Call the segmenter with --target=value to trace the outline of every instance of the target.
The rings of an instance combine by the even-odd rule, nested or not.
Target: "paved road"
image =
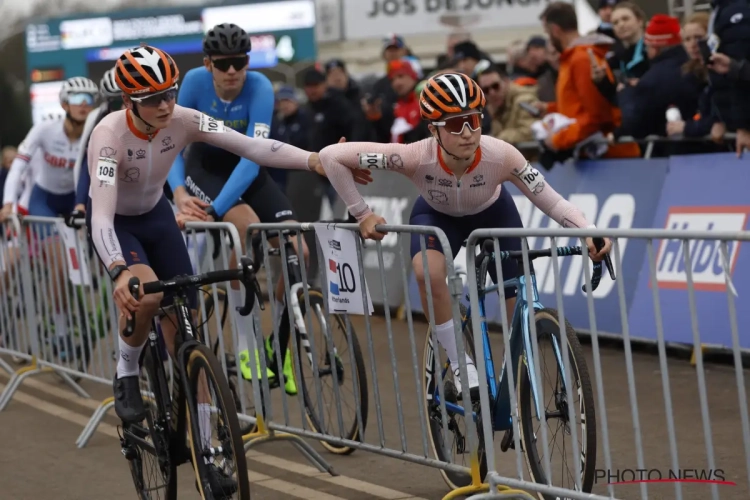
[[[0,417],[0,468],[3,472],[3,499],[23,500],[49,497],[52,492],[57,500],[91,498],[131,499],[135,497],[128,470],[116,440],[116,420],[109,415],[85,449],[75,449],[75,440],[100,400],[108,395],[108,387],[85,382],[81,384],[94,398],[86,400],[74,395],[55,375],[47,374],[28,380]],[[260,499],[358,500],[440,498],[447,492],[438,472],[420,465],[359,451],[349,456],[332,455],[315,442],[311,442],[334,467],[341,476],[333,477],[317,472],[289,443],[267,443],[248,454],[254,498]],[[402,450],[395,406],[394,373],[398,375],[401,388],[407,452],[423,454],[412,364],[406,322],[392,321],[396,370],[391,367],[387,332],[384,318],[373,318],[372,343],[379,384],[385,446]],[[716,469],[723,469],[726,480],[736,482],[738,486],[718,486],[721,498],[749,498],[746,461],[742,442],[735,374],[731,367],[708,365],[706,369],[711,435]],[[659,361],[655,356],[636,353],[633,360],[645,469],[658,469],[666,474],[671,465]],[[607,349],[601,351],[612,469],[637,469],[635,437],[623,350]],[[695,370],[685,361],[670,360],[669,369],[680,469],[708,469]],[[381,444],[372,378],[369,374],[370,407],[366,441],[376,445]],[[179,469],[181,498],[196,498],[192,471],[186,465]],[[710,490],[706,485],[684,484],[681,491],[684,499],[710,498]],[[502,475],[517,476],[515,455],[497,453],[498,466]],[[368,368],[372,372],[369,345],[362,320],[353,321]],[[649,498],[676,498],[673,485],[649,485]],[[295,426],[301,422],[299,398],[288,398],[288,422]],[[641,498],[639,486],[616,486],[617,498]],[[275,420],[284,423],[281,392],[276,390],[271,401]],[[601,410],[597,407],[599,424],[598,467],[605,468]],[[415,323],[420,364],[425,325]],[[584,346],[590,372],[594,372],[591,348]],[[597,484],[595,492],[607,493],[605,485]],[[0,374],[0,384],[7,384],[8,377]],[[750,385],[749,377],[745,376],[746,387]]]

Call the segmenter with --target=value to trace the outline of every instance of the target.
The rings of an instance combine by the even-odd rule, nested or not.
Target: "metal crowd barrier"
[[[546,314],[530,307],[527,337],[519,342],[519,330],[504,336],[504,359],[497,354],[494,375],[499,378],[501,359],[510,364],[512,348],[525,351],[519,370],[504,370],[509,380],[510,398],[492,400],[486,379],[487,365],[483,356],[477,356],[480,385],[481,414],[488,417],[505,403],[513,421],[508,425],[493,425],[493,418],[482,418],[484,444],[487,462],[489,484],[518,487],[554,498],[615,498],[615,484],[622,498],[690,498],[719,498],[720,487],[732,498],[748,497],[750,481],[750,433],[745,376],[741,355],[735,289],[731,281],[731,255],[738,251],[739,243],[750,240],[750,232],[684,231],[657,229],[612,230],[608,229],[559,229],[518,229],[476,230],[468,237],[467,264],[475,349],[483,353],[477,282],[475,251],[483,239],[493,238],[495,255],[501,255],[497,237],[522,237],[525,282],[531,283],[529,248],[525,238],[537,241],[533,249],[583,245],[585,237],[614,237],[611,256],[618,277],[615,286],[622,328],[624,357],[600,351],[594,297],[590,289],[592,274],[589,256],[572,258],[583,260],[583,284],[588,287],[581,297],[587,304],[591,337],[590,353],[572,347],[566,335],[557,335],[551,352],[562,361],[562,367],[542,370],[540,363],[542,333],[556,333],[548,318],[556,315],[557,325],[566,324],[561,280],[562,254],[552,253],[550,267],[537,260],[535,270],[540,282],[551,277],[555,282],[556,303],[543,306],[556,308],[556,314],[547,313],[547,324],[536,322]],[[684,311],[689,316],[693,343],[700,346],[702,330],[710,329],[716,310],[702,317],[698,314],[693,266],[706,259],[703,248],[714,248],[710,261],[723,269],[733,353],[736,392],[727,386],[729,375],[706,370],[700,353],[696,361],[697,389],[682,378],[677,386],[670,383],[670,371],[694,377],[692,368],[667,361],[660,291],[654,242],[681,246],[686,285]],[[645,242],[653,313],[658,342],[658,367],[650,368],[660,374],[649,378],[635,370],[625,293],[624,273],[640,273],[642,269],[622,269],[623,246],[635,240]],[[583,358],[591,386],[591,404],[584,404],[585,382],[579,382],[576,393],[583,401],[573,404],[569,391],[549,390],[542,385],[543,375],[551,372],[568,382]],[[573,467],[564,478],[570,484],[562,489],[536,483],[530,469],[532,460],[553,485],[560,485],[560,478],[554,475],[563,459],[552,459],[552,454],[563,449]],[[545,423],[567,418],[563,432],[570,440],[571,446],[549,444],[553,431],[541,424],[524,434],[524,419],[537,418]],[[624,369],[627,381],[628,406],[608,407],[605,395],[626,390],[609,382],[618,368]],[[493,436],[500,438],[497,428],[507,428],[515,451],[515,472],[510,460],[498,461]],[[519,409],[519,376],[525,378],[532,402]],[[639,396],[663,394],[663,412],[655,405],[639,406]],[[700,410],[675,412],[674,400],[697,400]],[[595,449],[604,454],[590,463],[590,427],[596,421]],[[502,286],[496,297],[502,317],[503,331],[509,331]],[[556,413],[533,407],[534,390],[542,403],[554,401]],[[581,493],[582,475],[593,474],[593,494]],[[536,304],[540,298],[527,286],[527,302]],[[622,435],[631,432],[635,446],[623,444]],[[500,499],[500,494],[486,494],[471,499]],[[498,282],[510,278],[497,265]],[[678,455],[678,436],[683,453]],[[695,442],[702,437],[703,449]]]
[[[307,335],[291,335],[289,344],[298,386],[298,413],[290,410],[289,397],[283,389],[270,393],[265,357],[260,355],[263,405],[256,405],[253,410],[264,414],[266,428],[320,441],[329,451],[339,454],[366,451],[463,475],[468,485],[449,494],[449,498],[487,489],[478,467],[478,440],[475,422],[471,417],[465,420],[465,464],[460,464],[436,457],[434,441],[448,435],[434,436],[428,423],[423,361],[427,351],[425,329],[414,324],[408,292],[411,263],[399,243],[394,266],[402,271],[400,283],[386,282],[381,242],[367,242],[377,251],[380,279],[365,284],[363,257],[364,251],[357,224],[304,223],[300,224],[253,224],[248,229],[248,253],[252,245],[251,231],[258,231],[262,237],[262,260],[267,268],[273,258],[299,263],[301,282],[291,284],[288,266],[282,264],[287,318],[273,322],[273,355],[270,363],[282,366],[280,335],[285,321]],[[365,313],[368,303],[368,288],[380,287],[385,297],[388,288],[404,287],[407,335],[395,335],[390,306],[385,300],[383,320],[364,314],[354,314],[329,307],[329,296],[334,293],[340,300],[361,301]],[[462,293],[460,277],[456,274],[447,238],[440,229],[423,226],[385,226],[381,228],[404,239],[419,234],[422,253],[421,262],[426,267],[426,241],[437,239],[444,248],[454,324],[459,326],[461,316],[458,298]],[[304,231],[329,232],[325,245],[335,249],[334,259],[317,241],[321,289],[317,290],[306,285],[314,280],[307,274],[308,262],[289,254],[285,244],[273,251],[268,241],[282,230],[290,230],[289,237],[301,249]],[[446,409],[446,393],[439,368],[434,379],[440,396],[440,417],[444,431],[451,416]],[[431,285],[428,272],[425,278],[428,301],[430,331],[434,332],[435,322]],[[275,277],[266,274],[271,316],[278,315],[274,297]],[[467,381],[463,339],[457,335],[461,381]],[[435,366],[442,367],[440,349],[433,349]],[[462,383],[464,401],[469,400],[468,383]],[[339,281],[329,279],[329,270],[340,277]],[[330,397],[323,393],[327,383],[332,389]],[[345,418],[343,409],[353,409],[353,414]],[[263,345],[263,336],[258,334],[257,345]],[[349,360],[339,359],[345,352],[349,354]],[[436,345],[437,339],[433,332],[431,345]],[[347,404],[344,397],[354,400]]]
[[[111,384],[115,366],[112,354],[116,348],[108,329],[115,322],[114,309],[104,297],[111,296],[108,278],[104,280],[97,260],[89,258],[84,232],[66,227],[61,219],[27,216],[20,222],[15,216],[11,218],[11,240],[2,246],[6,265],[4,293],[1,299],[4,352],[12,354],[16,360],[27,365],[12,371],[11,379],[0,396],[0,412],[5,408],[18,388],[28,377],[52,370],[79,395],[88,398],[89,394],[79,385],[82,380]]]

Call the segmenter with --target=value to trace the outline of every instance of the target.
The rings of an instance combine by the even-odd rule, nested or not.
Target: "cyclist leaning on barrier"
[[[541,210],[564,227],[579,228],[591,227],[579,209],[563,198],[545,181],[543,175],[530,164],[515,147],[501,140],[481,135],[482,114],[485,104],[484,93],[475,81],[462,74],[446,73],[431,77],[420,92],[420,107],[422,118],[428,122],[432,137],[409,145],[365,143],[352,143],[329,146],[320,153],[321,163],[333,185],[359,223],[362,236],[379,241],[385,234],[376,230],[376,225],[387,221],[370,210],[352,182],[352,170],[367,168],[384,168],[401,173],[411,179],[421,192],[410,215],[410,224],[438,227],[444,231],[450,243],[452,254],[456,255],[463,242],[473,230],[483,228],[521,228],[522,222],[510,193],[501,187],[503,182],[511,181]],[[428,268],[433,297],[437,339],[445,350],[458,381],[457,350],[452,316],[451,299],[446,282],[447,268],[441,245],[435,237],[428,237],[426,243]],[[424,311],[428,311],[419,235],[411,235],[411,254]],[[609,251],[612,243],[607,239],[601,251],[595,249],[592,239],[588,238],[587,243],[592,260],[600,261]],[[498,238],[502,250],[521,250],[520,238]],[[502,263],[503,277],[508,278],[518,276],[516,261],[509,260]],[[477,372],[472,360],[467,356],[470,389],[478,386]],[[506,306],[511,318],[515,304],[515,288],[506,289]],[[493,281],[498,279],[492,265],[490,271]],[[368,167],[368,157],[375,165]]]
[[[207,144],[192,144],[184,153],[177,156],[169,176],[169,181],[176,205],[183,213],[205,220],[230,222],[238,229],[245,254],[245,232],[250,224],[260,222],[267,223],[296,222],[291,203],[265,169],[252,160]],[[226,126],[250,137],[268,138],[273,114],[275,97],[271,82],[263,73],[248,71],[251,42],[249,35],[240,27],[226,22],[210,29],[203,40],[204,66],[186,72],[178,98],[178,104],[205,113],[222,122]],[[239,364],[244,378],[251,379],[247,339],[243,330],[239,336]],[[283,365],[286,392],[293,395],[297,393],[290,352],[287,348]],[[275,294],[277,315],[283,310],[284,286],[280,277]],[[234,303],[242,304],[240,282],[231,282],[230,293],[235,295]],[[252,328],[252,323],[233,310],[237,324]],[[274,359],[272,344],[269,338],[265,345],[270,359]],[[308,259],[308,249],[303,239],[303,256]],[[272,380],[277,375],[267,368],[267,377]],[[269,242],[278,247],[278,237]],[[296,238],[292,243],[299,254]],[[237,265],[232,255],[231,265]]]
[[[122,94],[115,80],[115,67],[104,73],[99,85],[99,90],[102,103],[87,116],[81,139],[83,145],[80,149],[74,167],[74,173],[76,192],[74,209],[67,218],[68,225],[73,225],[74,220],[85,217],[86,206],[89,195],[90,181],[87,154],[87,148],[92,131],[101,120],[109,114],[118,110],[124,109]]]
[[[132,297],[128,289],[128,280],[135,275],[142,283],[192,274],[192,265],[174,214],[163,192],[163,187],[175,158],[186,145],[195,142],[205,142],[274,167],[322,171],[317,155],[280,142],[261,138],[250,138],[225,127],[223,123],[199,112],[175,104],[179,71],[171,56],[154,47],[143,46],[125,51],[116,63],[116,82],[123,94],[126,110],[109,113],[92,132],[87,154],[92,181],[86,221],[92,243],[115,284],[114,299],[121,313],[120,331],[132,313],[137,312],[134,334],[126,339],[119,338],[120,355],[113,383],[116,413],[125,422],[139,422],[145,414],[139,387],[139,356],[147,337],[152,319],[162,303],[168,306],[170,298],[151,294],[140,298]],[[162,324],[164,338],[170,354],[174,355],[175,314],[168,314]],[[195,292],[191,296],[191,304],[194,311],[197,298]],[[209,430],[201,428],[201,434]]]

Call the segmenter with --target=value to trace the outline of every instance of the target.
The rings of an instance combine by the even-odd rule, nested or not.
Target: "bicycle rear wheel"
[[[438,376],[446,366],[448,362],[444,351],[441,352],[441,358],[444,362],[443,366],[436,366],[431,332],[428,328],[425,344],[423,359],[423,371],[426,389],[425,408],[431,447],[435,457],[440,461],[470,467],[468,432],[464,416],[446,409],[447,430],[443,426],[441,407],[431,396],[435,394]],[[465,409],[466,413],[476,412],[476,425],[478,436],[478,455],[481,479],[487,475],[487,466],[482,427],[482,417],[478,401]],[[452,489],[468,486],[471,482],[471,474],[440,469],[440,473],[448,486]],[[444,393],[447,403],[460,404],[458,400],[459,395],[453,380],[454,374],[447,368],[444,383]],[[463,332],[465,349],[472,359],[476,359],[474,345],[472,324],[469,320]],[[467,308],[461,304],[461,317],[466,318]]]
[[[177,500],[177,483],[176,462],[171,455],[169,429],[167,416],[170,405],[170,398],[165,373],[155,364],[150,346],[147,346],[143,351],[141,374],[141,391],[147,395],[143,398],[147,417],[143,423],[124,425],[121,441],[123,452],[128,461],[136,491],[140,500]]]
[[[189,438],[193,462],[200,491],[204,498],[250,500],[250,490],[246,457],[233,397],[218,361],[209,348],[203,344],[197,344],[189,354],[187,365],[188,382],[187,409]],[[216,481],[207,480],[212,471],[217,472]],[[210,483],[212,496],[207,495],[206,483]],[[236,483],[236,490],[229,486],[228,478]]]
[[[536,483],[549,484],[545,469],[544,444],[537,441],[542,439],[541,424],[548,425],[547,438],[571,436],[571,424],[568,410],[571,405],[575,421],[580,458],[572,457],[572,436],[569,443],[558,443],[554,441],[548,444],[551,472],[563,470],[560,477],[550,477],[553,486],[576,490],[574,464],[565,469],[566,459],[580,460],[582,492],[592,492],[596,463],[596,421],[594,397],[583,350],[572,326],[566,322],[566,333],[568,344],[569,373],[572,379],[568,384],[569,388],[563,386],[563,367],[558,361],[556,352],[562,353],[561,334],[557,311],[552,308],[535,311],[536,326],[540,359],[535,359],[535,364],[539,367],[542,385],[542,405],[552,404],[551,408],[544,408],[544,416],[535,415],[534,402],[525,356],[523,363],[519,363],[519,413],[524,450],[530,474]],[[552,456],[555,449],[567,451],[565,455],[559,458]],[[554,368],[545,369],[544,360],[553,360]],[[540,494],[539,498],[543,500],[556,500],[555,496]],[[546,380],[552,381],[552,389],[547,385]]]
[[[298,299],[306,330],[311,324],[313,332],[302,332],[297,328],[297,345],[300,350],[302,375],[300,379],[307,420],[311,427],[317,432],[353,441],[363,442],[362,436],[366,428],[369,406],[366,371],[363,357],[356,333],[352,327],[350,345],[344,319],[338,315],[331,315],[332,323],[330,327],[332,337],[329,344],[325,300],[321,290],[309,289],[309,299],[311,311],[307,311],[303,292],[300,291]],[[354,452],[355,448],[339,445],[325,441],[319,441],[330,453],[348,455]],[[317,374],[313,371],[313,354],[309,338],[314,335],[314,339]],[[316,374],[320,381],[321,394],[319,399],[314,378]],[[361,434],[357,412],[357,402],[361,419]],[[340,422],[337,405],[341,407],[341,418]],[[307,318],[308,313],[313,315],[308,322]],[[338,391],[334,385],[337,381]],[[332,376],[335,370],[336,379]]]

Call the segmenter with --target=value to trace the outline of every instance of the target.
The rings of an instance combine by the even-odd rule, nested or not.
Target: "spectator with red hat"
[[[662,14],[656,14],[649,22],[646,28],[645,39],[646,51],[650,61],[650,66],[635,86],[624,88],[617,97],[623,114],[622,125],[615,135],[628,135],[641,138],[650,135],[666,136],[666,111],[672,107],[678,108],[682,117],[691,118],[697,111],[702,85],[694,75],[685,73],[682,68],[690,59],[682,44],[680,21],[677,18]],[[677,153],[672,145],[662,145],[654,149],[654,153],[660,156]]]
[[[406,58],[391,61],[388,66],[388,77],[395,93],[398,97],[393,111],[394,119],[391,125],[391,142],[404,144],[418,141],[431,136],[426,124],[421,119],[418,96],[415,90],[421,78],[411,61]]]

